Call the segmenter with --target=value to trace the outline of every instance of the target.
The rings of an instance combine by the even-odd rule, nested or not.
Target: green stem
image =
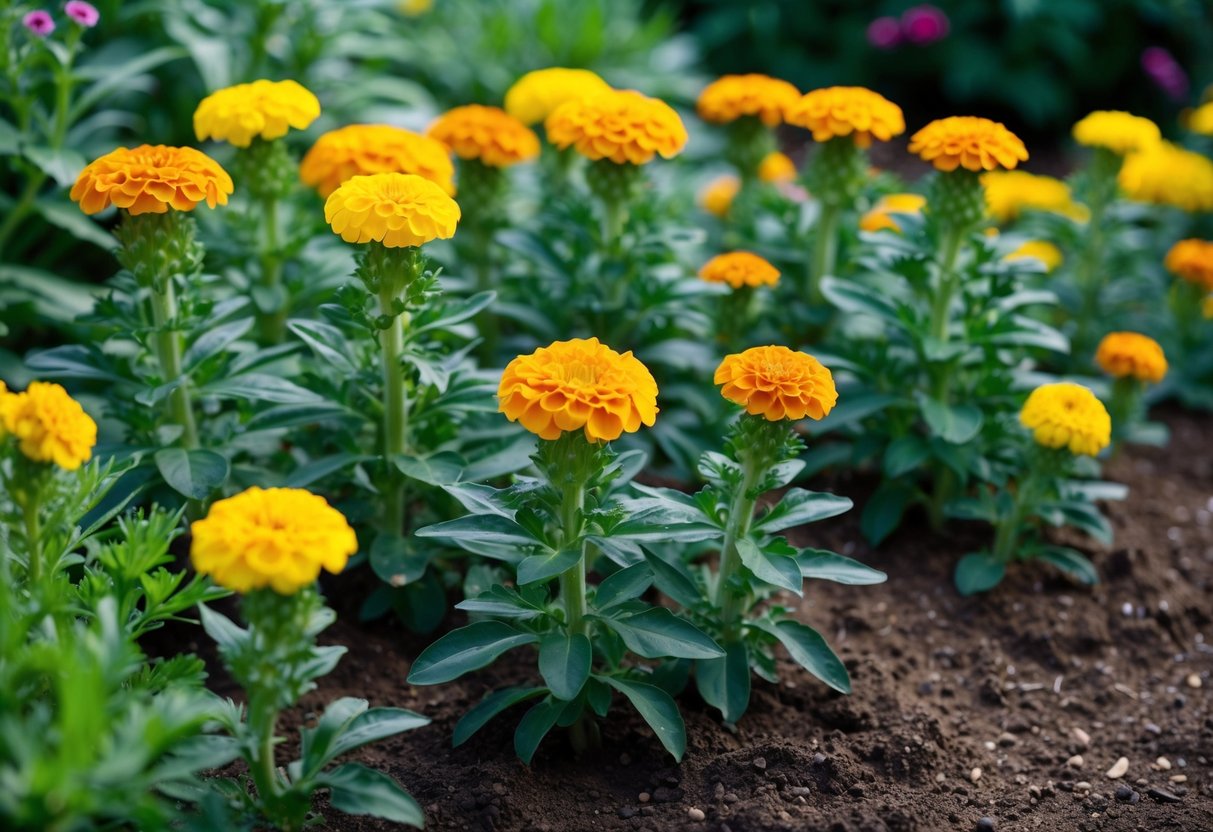
[[[577,563],[559,576],[560,596],[565,613],[568,634],[585,634],[587,629],[586,615],[588,611],[586,597],[586,563],[584,543],[582,543]],[[578,471],[574,473],[578,481],[568,486],[564,492],[561,507],[562,543],[567,546],[581,537],[581,513],[583,509],[585,492],[583,472]],[[584,712],[570,727],[570,742],[575,752],[580,754],[593,745],[587,716]]]
[[[39,513],[39,493],[29,495],[21,504],[26,534],[28,563],[28,576],[31,589],[39,586],[42,580],[43,566],[43,554],[41,544],[41,527]]]
[[[258,311],[258,324],[263,344],[281,344],[285,333],[285,324],[288,312],[288,300],[285,296],[278,298],[281,282],[282,266],[279,237],[278,200],[271,195],[262,199],[263,247],[260,255],[261,277],[262,285],[276,302],[275,308],[270,312]]]
[[[616,199],[603,199],[602,230],[603,245],[605,252],[613,260],[618,254],[628,214],[627,204],[624,200]]]
[[[1013,559],[1020,536],[1020,530],[1026,510],[1032,497],[1031,493],[1035,486],[1035,471],[1031,471],[1020,483],[1013,502],[1011,513],[999,523],[996,533],[993,554],[1001,562],[1008,563]]]
[[[396,466],[395,459],[405,452],[407,446],[408,410],[401,359],[404,333],[404,313],[398,315],[393,311],[395,281],[384,279],[379,290],[380,313],[390,319],[388,326],[379,332],[384,390],[384,414],[383,437],[387,484],[384,494],[384,507],[383,530],[389,534],[403,535],[405,510],[405,486],[404,475]]]
[[[962,229],[949,227],[943,233],[939,280],[932,304],[930,324],[930,335],[940,341],[946,341],[948,336],[948,326],[951,301],[957,287],[955,265],[965,236]]]
[[[720,612],[720,618],[727,640],[734,640],[740,636],[740,619],[743,612],[740,608],[745,594],[734,590],[729,586],[742,565],[736,542],[745,537],[751,524],[757,497],[750,495],[762,472],[753,454],[749,453],[742,460],[743,478],[730,504],[724,539],[721,548],[719,568],[715,588],[715,605]]]
[[[197,449],[199,445],[188,380],[183,378],[181,338],[175,328],[178,312],[174,285],[171,277],[165,277],[161,283],[163,290],[153,285],[151,292],[151,305],[156,331],[154,345],[161,371],[162,382],[166,384],[181,380],[171,394],[169,398],[170,418],[182,429],[181,444],[188,450]]]
[[[1071,356],[1080,363],[1092,349],[1094,340],[1093,328],[1097,322],[1100,296],[1104,283],[1102,271],[1103,219],[1105,205],[1102,200],[1092,200],[1087,235],[1081,257],[1077,265],[1075,276],[1080,296],[1080,305]]]
[[[821,202],[813,250],[811,254],[807,291],[809,302],[816,306],[822,302],[821,282],[825,276],[833,272],[836,262],[838,243],[838,228],[843,206],[829,202]]]
[[[39,172],[31,175],[26,184],[18,200],[0,225],[0,261],[3,261],[3,251],[9,239],[20,223],[28,215],[41,188],[47,178],[45,174]]]
[[[477,229],[474,242],[475,250],[473,255],[477,292],[484,292],[492,290],[492,258],[490,254],[492,245],[492,232]],[[500,336],[499,321],[490,306],[479,313],[476,320],[477,329],[482,339],[480,347],[481,364],[487,367],[494,366]]]

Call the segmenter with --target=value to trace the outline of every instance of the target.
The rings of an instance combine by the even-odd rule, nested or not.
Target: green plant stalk
[[[274,297],[281,283],[282,265],[280,246],[280,235],[277,197],[268,196],[262,199],[263,247],[260,255],[261,275],[262,284],[270,293]],[[270,312],[258,311],[258,325],[262,342],[269,345],[281,343],[284,337],[288,306],[285,300]]]
[[[744,593],[733,591],[729,586],[742,564],[736,543],[748,533],[755,509],[756,497],[750,494],[762,473],[762,467],[752,450],[741,460],[743,472],[742,480],[730,504],[724,539],[721,548],[719,569],[716,581],[714,603],[720,613],[725,640],[731,644],[741,637],[740,624],[743,609]]]
[[[811,304],[818,305],[823,301],[821,283],[824,277],[833,272],[836,264],[838,245],[838,227],[842,212],[842,205],[823,201],[821,204],[808,275],[807,295]]]
[[[1032,469],[1020,484],[1015,496],[1010,514],[999,523],[996,532],[993,553],[996,559],[1005,564],[1014,559],[1020,537],[1021,527],[1036,486],[1036,471]]]
[[[1077,266],[1075,276],[1080,295],[1080,308],[1075,330],[1072,356],[1080,361],[1082,356],[1091,351],[1094,339],[1093,327],[1098,313],[1099,298],[1104,284],[1101,273],[1103,241],[1102,227],[1105,204],[1101,201],[1095,201],[1090,207],[1087,238]]]
[[[154,347],[161,370],[162,382],[166,384],[181,381],[169,395],[169,412],[171,420],[181,428],[181,445],[188,450],[199,448],[199,442],[188,379],[183,378],[181,337],[174,328],[178,315],[178,311],[173,281],[171,275],[158,282],[164,289],[154,285],[150,292],[153,321],[156,328]]]
[[[611,258],[617,257],[620,251],[620,247],[628,215],[628,207],[625,200],[616,198],[603,199],[602,226],[602,237],[605,254]]]
[[[385,276],[380,285],[379,294],[380,313],[389,317],[388,326],[379,332],[384,388],[384,408],[383,441],[387,480],[384,496],[383,530],[389,534],[398,535],[403,533],[405,509],[405,481],[403,473],[396,467],[395,459],[407,449],[408,421],[408,406],[401,363],[406,313],[394,314],[395,282]]]
[[[964,228],[948,226],[943,233],[939,284],[932,302],[930,325],[930,336],[941,342],[947,343],[950,306],[958,285],[955,267],[964,238]],[[928,510],[931,527],[937,531],[943,528],[945,506],[951,499],[956,487],[956,476],[950,467],[941,463],[934,478],[934,485]],[[952,377],[953,361],[946,361],[932,368],[931,389],[932,398],[943,404],[948,404]]]
[[[28,575],[30,586],[34,589],[41,584],[44,566],[43,562],[44,558],[41,543],[41,524],[39,514],[40,493],[41,489],[35,489],[33,494],[27,494],[21,502],[28,552]]]
[[[559,581],[561,601],[565,612],[566,628],[570,634],[586,634],[587,629],[586,572],[584,541],[581,545],[577,563],[560,575]],[[584,505],[585,489],[585,473],[578,464],[573,472],[574,482],[568,484],[563,494],[561,505],[562,545],[567,546],[578,540],[581,534],[581,514]],[[580,753],[590,748],[592,734],[587,725],[587,720],[584,714],[570,726],[570,740],[575,752]]]
[[[492,231],[476,226],[474,233],[474,269],[477,292],[492,291],[492,259],[490,255],[492,244]],[[479,313],[476,319],[477,329],[482,339],[480,348],[481,364],[486,367],[494,366],[500,335],[499,323],[497,317],[489,307]]]

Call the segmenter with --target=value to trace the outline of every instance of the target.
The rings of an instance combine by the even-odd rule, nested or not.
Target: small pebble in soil
[[[1172,765],[1166,757],[1161,756],[1156,759],[1155,766],[1156,768],[1162,771],[1167,771],[1171,769]]]
[[[973,783],[977,783],[981,779],[982,775],[982,769],[979,767],[974,767],[971,771],[969,777]]]
[[[1193,689],[1198,689],[1202,687],[1202,678],[1196,673],[1190,673],[1186,678],[1186,684]]]
[[[624,805],[617,810],[617,815],[622,819],[630,819],[638,814],[638,810],[636,807]]]
[[[1090,792],[1092,788],[1092,784],[1086,781],[1080,781],[1074,784],[1074,790],[1080,792]]]
[[[648,803],[651,799],[651,795],[647,792],[643,792],[638,795],[638,800],[641,804]]]
[[[1167,803],[1176,803],[1181,802],[1181,798],[1174,793],[1158,787],[1151,787],[1147,792],[1148,796],[1157,801]]]
[[[752,762],[753,767],[761,771],[767,769],[767,762],[765,758],[760,756],[755,758]]]
[[[1105,775],[1108,779],[1118,779],[1122,777],[1127,773],[1129,766],[1129,762],[1127,758],[1122,756],[1108,769]]]
[[[1169,782],[1179,784],[1187,782],[1187,776],[1183,774],[1177,774],[1169,777]]]
[[[1008,732],[1000,734],[997,741],[1000,746],[1008,747],[1013,746],[1018,742],[1015,736]]]
[[[1127,803],[1136,804],[1140,799],[1140,795],[1133,789],[1127,785],[1122,784],[1117,787],[1114,795],[1116,800],[1123,803]]]
[[[974,832],[995,832],[996,829],[995,822],[991,817],[982,817],[977,822],[974,828]]]
[[[1066,766],[1073,768],[1082,768],[1084,761],[1082,755],[1075,754],[1066,760]]]
[[[687,810],[687,817],[693,822],[703,822],[706,818],[705,812],[698,808],[692,807]]]

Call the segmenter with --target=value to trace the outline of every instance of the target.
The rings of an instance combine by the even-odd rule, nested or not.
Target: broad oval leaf
[[[348,814],[365,814],[420,828],[424,826],[424,814],[420,806],[393,778],[382,772],[357,763],[347,763],[321,774],[315,782],[330,789],[329,802],[333,807]]]
[[[655,686],[614,677],[597,677],[625,696],[653,730],[658,739],[676,761],[681,761],[685,752],[686,740],[685,725],[674,701],[668,694]]]
[[[957,563],[954,573],[954,582],[961,595],[967,596],[992,589],[998,585],[1005,575],[1006,565],[989,552],[968,553]]]
[[[722,656],[724,652],[712,639],[688,621],[677,617],[669,610],[661,607],[654,607],[639,613],[615,617],[603,616],[598,618],[619,634],[631,652],[646,658],[665,658],[669,657],[698,659]]]
[[[753,527],[769,533],[776,532],[840,515],[853,508],[853,502],[848,498],[826,493],[811,492],[800,488],[792,488],[786,493],[781,501],[761,517],[756,520]]]
[[[725,722],[732,724],[737,722],[744,714],[748,707],[751,691],[750,667],[747,647],[742,641],[725,645],[726,655],[720,658],[700,660],[695,663],[695,678],[698,691],[706,703],[720,711]]]
[[[166,483],[182,495],[195,500],[204,500],[228,478],[229,461],[220,454],[205,450],[188,450],[181,448],[165,448],[155,452],[154,459],[157,467]]]
[[[592,654],[591,641],[583,634],[554,631],[541,638],[539,650],[539,670],[552,695],[561,700],[570,701],[576,698],[589,678]]]
[[[462,745],[497,715],[516,704],[547,693],[546,688],[536,687],[534,688],[509,688],[494,692],[470,709],[459,721],[453,731],[452,742],[453,748]]]
[[[539,642],[537,634],[519,631],[500,621],[481,621],[450,632],[425,649],[414,662],[407,679],[410,684],[425,685],[448,682],[468,672],[484,667],[509,650],[521,646]]]
[[[819,632],[807,625],[791,620],[772,621],[761,619],[749,622],[753,626],[775,637],[784,645],[792,659],[830,687],[848,695],[851,691],[849,675],[844,665]]]
[[[803,578],[825,580],[847,585],[867,585],[883,583],[887,580],[887,574],[867,566],[856,560],[829,551],[810,549],[804,549],[796,559]]]

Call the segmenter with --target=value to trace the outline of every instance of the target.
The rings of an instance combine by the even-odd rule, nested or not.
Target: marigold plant
[[[559,149],[572,148],[590,160],[608,160],[617,164],[644,165],[658,155],[668,159],[680,154],[688,139],[688,134],[677,112],[666,103],[634,91],[618,91],[612,90],[584,98],[569,100],[553,111],[546,119],[545,126],[549,141]]]
[[[142,145],[132,149],[121,147],[89,163],[79,175],[70,192],[71,199],[87,214],[98,213],[113,204],[133,215],[174,211],[191,211],[203,201],[210,207],[226,205],[235,185],[221,166],[205,154],[192,148]]]
[[[1088,388],[1069,382],[1042,385],[1031,392],[1018,417],[1022,425],[1032,431],[1036,442],[1047,448],[1068,448],[1073,454],[1097,456],[1111,442],[1111,419],[1105,407]]]
[[[320,115],[320,104],[316,96],[295,80],[271,81],[265,79],[222,89],[211,94],[200,102],[193,115],[194,132],[200,141],[211,139],[227,142],[237,147],[246,148],[257,138],[268,141],[284,137],[290,129],[304,130]]]
[[[1055,271],[1064,261],[1064,254],[1058,246],[1048,241],[1042,240],[1028,240],[1007,254],[1004,259],[1010,261],[1026,259],[1034,259],[1040,262],[1045,268],[1046,273]]]
[[[960,168],[976,172],[1016,168],[1019,163],[1028,160],[1028,153],[1022,141],[1002,124],[980,117],[955,116],[933,121],[915,133],[910,139],[909,151],[941,171],[953,171]]]
[[[772,151],[762,158],[757,171],[758,177],[761,181],[772,184],[784,184],[792,182],[796,179],[797,171],[795,164],[790,157],[780,151]]]
[[[1089,114],[1075,124],[1072,131],[1075,141],[1084,146],[1105,149],[1121,156],[1146,149],[1161,141],[1161,130],[1152,120],[1122,111],[1096,111]]]
[[[0,438],[9,435],[17,441],[21,453],[34,462],[51,463],[65,470],[74,471],[90,459],[97,440],[97,424],[60,384],[34,381],[21,393],[7,392],[0,383]]]
[[[522,76],[507,90],[504,100],[504,108],[511,115],[527,126],[542,122],[558,107],[570,100],[584,98],[609,91],[611,86],[591,70],[552,67],[529,72]]]
[[[1153,384],[1159,383],[1167,373],[1167,362],[1162,348],[1157,341],[1143,334],[1131,332],[1112,332],[1103,337],[1096,352],[1095,361],[1103,371],[1114,378],[1130,378]]]
[[[742,353],[727,356],[714,373],[714,382],[721,386],[721,394],[727,399],[744,407],[747,413],[763,417],[769,421],[809,418],[820,419],[827,415],[837,402],[838,394],[830,371],[813,356],[781,346],[754,347]]]
[[[860,218],[859,226],[861,230],[871,232],[888,229],[899,233],[902,229],[893,215],[899,214],[915,215],[921,214],[926,205],[926,196],[910,193],[896,193],[882,196],[873,207]]]
[[[1127,156],[1119,173],[1119,185],[1127,197],[1136,201],[1174,207],[1189,212],[1213,211],[1213,161],[1202,155],[1167,142],[1162,141]]]
[[[735,289],[746,287],[773,286],[777,284],[781,273],[770,262],[760,256],[750,252],[736,251],[715,256],[702,266],[698,273],[702,280],[712,283],[725,283]]]
[[[987,211],[999,223],[1008,223],[1018,219],[1025,210],[1045,211],[1065,215],[1075,219],[1085,218],[1084,208],[1075,202],[1069,185],[1053,177],[1036,175],[1021,171],[991,171],[982,175],[981,181],[984,188]]]
[[[454,108],[441,115],[428,129],[427,135],[443,143],[462,159],[473,159],[492,167],[506,167],[535,158],[539,152],[539,140],[535,133],[523,123],[500,108],[472,104]]]
[[[355,243],[378,242],[389,248],[415,247],[436,239],[448,239],[453,236],[461,214],[458,204],[439,186],[427,179],[413,174],[382,173],[351,178],[331,193],[325,202],[325,218],[335,232],[348,242]]]
[[[1209,241],[1193,238],[1179,241],[1173,245],[1166,255],[1164,263],[1168,271],[1208,292],[1213,292],[1213,241]]]
[[[856,145],[863,148],[869,147],[873,140],[888,141],[905,131],[904,118],[900,107],[874,91],[861,87],[845,87],[840,86],[819,89],[808,92],[797,101],[788,105],[785,116],[787,123],[810,130],[815,142],[825,142],[835,138],[851,138]]]
[[[726,75],[712,82],[700,93],[697,103],[698,114],[706,121],[721,124],[732,122],[747,116],[756,118],[768,127],[775,127],[783,122],[788,108],[800,98],[800,93],[793,84],[761,74],[751,73],[742,75]]]
[[[386,125],[352,125],[323,134],[305,155],[300,165],[300,177],[305,184],[316,189],[325,199],[343,183],[354,176],[387,173],[415,174],[436,183],[449,195],[455,194],[454,167],[447,147],[434,139],[397,127]]]
[[[705,211],[721,219],[727,218],[733,202],[741,188],[741,182],[738,177],[726,174],[713,179],[703,187],[698,196],[699,203]]]

